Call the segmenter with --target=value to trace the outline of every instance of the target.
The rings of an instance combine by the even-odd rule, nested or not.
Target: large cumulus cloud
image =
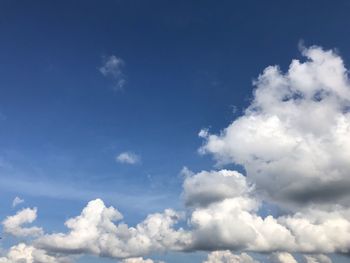
[[[212,153],[219,164],[234,163],[243,165],[247,172],[248,178],[256,184],[257,190],[263,191],[267,197],[274,201],[295,204],[336,202],[343,204],[349,204],[350,175],[350,112],[350,86],[347,71],[340,56],[332,51],[326,51],[319,47],[314,46],[302,49],[302,54],[306,57],[306,61],[293,60],[287,72],[283,73],[278,66],[267,67],[254,83],[256,87],[251,105],[245,110],[244,115],[235,120],[219,134],[211,134],[203,130],[200,134],[206,140],[200,151],[204,153]]]
[[[70,231],[66,233],[47,234],[37,239],[35,243],[37,247],[53,252],[58,252],[68,254],[81,254],[86,253],[105,257],[120,258],[136,257],[147,254],[154,251],[179,250],[185,249],[190,244],[190,234],[181,229],[174,230],[172,227],[180,219],[180,215],[171,209],[167,209],[162,213],[151,214],[143,221],[134,227],[129,227],[124,223],[118,224],[115,222],[123,218],[119,211],[112,207],[106,207],[102,200],[97,199],[88,203],[79,216],[70,219],[65,223]]]
[[[244,185],[245,189],[240,188],[244,195],[221,196],[222,198],[204,206],[199,205],[191,209],[189,221],[191,227],[192,241],[192,249],[207,250],[225,249],[261,252],[282,251],[310,253],[317,253],[348,252],[350,248],[350,209],[339,206],[331,211],[321,209],[317,207],[310,207],[301,211],[277,216],[269,215],[263,218],[259,213],[263,201],[257,197],[253,187],[246,183],[240,183],[247,178],[236,172],[231,179],[238,181],[231,184],[233,194],[238,185]],[[195,174],[185,179],[185,186],[187,181],[196,178],[197,185],[201,185],[215,178],[220,182],[218,175],[227,176],[227,171],[218,171]],[[207,195],[212,197],[212,190],[201,191],[201,198],[208,200]],[[213,177],[210,179],[204,177]]]

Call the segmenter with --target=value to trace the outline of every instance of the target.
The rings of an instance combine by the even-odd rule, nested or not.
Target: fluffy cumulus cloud
[[[36,208],[30,209],[32,208],[27,208],[18,212],[14,215],[13,216],[9,216],[2,222],[3,226],[3,231],[6,233],[11,234],[18,237],[35,236],[40,236],[43,232],[42,228],[36,227],[35,226],[31,227],[23,227],[23,224],[26,224],[31,223],[36,219],[37,215],[37,210]]]
[[[0,263],[68,263],[73,262],[68,257],[56,255],[49,255],[43,250],[41,250],[29,245],[27,245],[24,243],[19,243],[19,244],[11,247],[8,252],[6,256],[2,257],[0,257]]]
[[[186,205],[191,206],[206,206],[212,203],[224,200],[224,199],[232,197],[244,196],[248,193],[250,189],[244,176],[239,173],[235,171],[225,170],[219,171],[213,171],[209,172],[205,171],[195,174],[189,173],[188,170],[185,174],[185,179],[183,185],[183,197]]]
[[[126,83],[125,75],[122,70],[125,65],[125,63],[122,59],[115,56],[116,55],[111,55],[110,57],[104,58],[103,64],[99,69],[99,70],[103,75],[112,79],[115,84],[115,89],[118,90],[122,90],[124,87]]]
[[[181,229],[175,230],[171,227],[179,220],[180,216],[172,210],[166,210],[162,213],[151,214],[143,221],[134,227],[128,227],[125,223],[115,224],[116,221],[122,219],[122,215],[113,207],[106,207],[102,201],[98,199],[91,202],[85,207],[80,215],[67,221],[66,226],[71,230],[67,233],[60,233],[47,235],[43,236],[36,240],[35,244],[39,247],[48,251],[69,254],[80,254],[85,253],[116,258],[124,258],[135,257],[148,254],[153,251],[181,250],[188,246],[189,240],[189,234]]]
[[[219,164],[236,163],[244,166],[247,172],[248,178],[256,184],[257,190],[262,190],[271,201],[293,205],[312,203],[332,203],[336,202],[345,205],[349,203],[350,172],[350,138],[349,134],[350,126],[350,86],[347,71],[341,58],[332,51],[326,51],[318,47],[303,48],[302,54],[306,57],[306,61],[293,60],[285,74],[276,66],[267,67],[254,83],[256,87],[252,103],[246,110],[243,116],[235,120],[219,134],[213,134],[203,131],[199,134],[206,140],[200,151],[204,153],[212,153]]]
[[[207,260],[203,261],[203,263],[260,263],[252,258],[252,257],[245,253],[242,253],[238,255],[234,254],[227,250],[225,251],[217,251],[211,252],[208,256]]]
[[[254,83],[256,87],[251,105],[246,110],[243,115],[235,120],[219,134],[211,134],[206,130],[202,130],[199,135],[205,140],[199,152],[212,154],[220,165],[232,163],[242,165],[246,171],[248,184],[254,185],[254,191],[249,195],[239,187],[235,187],[231,191],[221,190],[219,196],[214,190],[201,192],[207,181],[201,173],[192,177],[184,186],[185,194],[192,185],[196,185],[199,193],[192,194],[193,200],[185,198],[186,203],[197,202],[198,196],[201,201],[226,198],[219,202],[213,202],[205,207],[197,204],[191,216],[195,246],[201,249],[223,248],[265,251],[333,252],[348,252],[350,247],[349,230],[350,216],[348,207],[350,196],[350,139],[350,87],[347,71],[341,58],[332,51],[326,51],[319,47],[311,47],[302,49],[305,61],[293,60],[287,72],[283,73],[277,66],[267,67]],[[262,198],[276,204],[289,213],[278,217],[269,216],[262,218],[258,213]],[[216,183],[214,189],[222,187],[222,179],[213,179]],[[225,183],[225,187],[230,187],[230,183]],[[195,181],[199,178],[201,183]],[[239,195],[235,195],[238,189]]]
[[[231,179],[238,182],[226,185],[232,187],[231,194],[238,190],[242,195],[222,196],[203,206],[203,202],[197,201],[198,205],[192,208],[189,223],[191,227],[192,241],[192,249],[207,250],[224,249],[253,251],[260,252],[283,251],[313,253],[320,252],[328,253],[335,252],[348,252],[350,245],[350,210],[344,208],[331,211],[325,211],[318,208],[309,208],[297,213],[287,214],[276,217],[271,215],[264,217],[260,216],[259,212],[262,203],[258,198],[253,188],[247,183],[241,183],[247,178],[235,172]],[[196,184],[205,185],[209,177],[215,178],[220,174],[228,172],[224,171],[201,173],[185,178],[184,186],[189,179],[197,178]],[[209,187],[208,190],[201,192],[200,199],[207,200],[212,196],[212,191]]]
[[[116,161],[120,163],[129,164],[136,164],[140,162],[140,157],[136,154],[132,152],[122,152],[116,157]]]
[[[171,209],[149,215],[142,221],[134,226],[129,226],[123,222],[121,213],[113,207],[107,207],[101,199],[91,200],[79,215],[66,221],[67,232],[44,234],[41,228],[22,226],[26,223],[32,223],[36,216],[36,209],[25,209],[3,220],[4,231],[15,236],[36,236],[30,245],[21,245],[24,254],[48,256],[56,260],[66,260],[63,256],[87,254],[113,258],[125,262],[154,262],[143,258],[152,253],[168,251],[209,251],[208,259],[204,262],[258,262],[243,251],[271,253],[270,261],[276,263],[295,263],[294,252],[304,254],[304,261],[308,263],[330,263],[330,258],[322,254],[350,252],[350,86],[343,60],[334,51],[326,51],[319,47],[311,47],[302,49],[305,61],[293,60],[285,74],[276,66],[267,67],[254,83],[256,87],[252,102],[241,117],[235,120],[219,134],[211,134],[206,129],[199,132],[204,142],[199,152],[212,154],[219,165],[232,164],[243,165],[246,174],[224,169],[194,173],[187,169],[181,171],[184,177],[182,198],[185,205],[185,212],[177,212]],[[265,204],[279,207],[279,214],[266,214]],[[135,163],[128,154],[117,156],[120,162]],[[7,257],[1,258],[2,262],[11,262],[10,255],[18,247],[10,248]],[[183,228],[176,225],[182,219]]]

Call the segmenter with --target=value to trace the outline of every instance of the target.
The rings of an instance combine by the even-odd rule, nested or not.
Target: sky
[[[2,0],[0,6],[0,216],[1,225],[0,263],[93,263],[97,262],[148,263],[162,262],[225,263],[341,263],[349,261],[350,243],[350,112],[350,83],[348,73],[350,58],[349,21],[350,2],[343,0],[200,1],[178,0],[34,1]]]

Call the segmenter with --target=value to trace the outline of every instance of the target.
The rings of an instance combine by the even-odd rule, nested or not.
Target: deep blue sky
[[[14,212],[11,208],[12,199],[17,195],[25,199],[25,205],[39,207],[39,223],[48,229],[64,230],[63,221],[69,217],[76,215],[86,202],[95,197],[102,197],[108,204],[119,208],[131,224],[136,223],[147,214],[168,207],[180,207],[181,177],[179,173],[184,165],[195,171],[213,168],[214,162],[207,156],[201,156],[196,152],[202,142],[197,135],[200,129],[208,127],[214,133],[225,127],[249,102],[252,89],[251,83],[267,65],[279,64],[285,70],[292,58],[299,58],[298,43],[303,40],[306,45],[316,44],[328,48],[337,48],[346,62],[350,62],[350,1],[187,1],[116,1],[23,1],[5,0],[0,2],[0,177],[1,217]],[[123,72],[127,81],[123,91],[114,91],[111,79],[103,76],[99,70],[104,58],[112,55],[124,60]],[[118,164],[114,158],[122,151],[130,151],[139,155],[142,161],[135,165]]]

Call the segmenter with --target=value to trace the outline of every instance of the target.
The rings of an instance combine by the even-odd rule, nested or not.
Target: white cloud
[[[289,253],[285,252],[279,252],[277,253],[273,253],[271,256],[272,263],[298,263],[294,257]]]
[[[116,157],[116,161],[120,163],[131,164],[135,164],[140,162],[140,157],[134,153],[130,152],[122,152]]]
[[[263,218],[257,214],[260,202],[251,195],[254,188],[250,188],[244,196],[224,197],[219,201],[211,202],[204,206],[200,203],[193,207],[190,217],[188,230],[173,227],[181,219],[181,215],[171,210],[166,210],[162,213],[152,214],[134,227],[130,227],[123,223],[116,223],[122,219],[122,215],[114,207],[106,207],[100,199],[89,202],[80,215],[66,221],[66,225],[70,230],[66,233],[47,234],[36,239],[32,245],[49,255],[53,254],[70,255],[89,254],[119,259],[145,256],[151,253],[164,251],[219,250],[225,249],[262,252],[283,251],[307,253],[317,253],[348,252],[350,241],[350,227],[349,220],[350,210],[329,211],[315,210],[275,218],[271,216]],[[205,175],[216,177],[219,173],[209,172]],[[284,258],[289,258],[284,254],[279,254],[280,262]],[[233,176],[237,181],[241,180],[240,176]]]
[[[277,67],[268,67],[256,81],[254,99],[242,117],[234,121],[217,136],[205,131],[199,133],[206,140],[200,152],[213,154],[219,164],[234,163],[244,166],[248,176],[228,170],[192,172],[187,168],[183,170],[184,180],[182,197],[186,205],[187,217],[171,209],[148,215],[146,219],[132,227],[123,222],[121,213],[113,207],[106,207],[102,200],[98,199],[89,202],[80,215],[66,221],[67,233],[56,233],[40,236],[30,245],[48,255],[70,255],[89,254],[123,260],[127,262],[147,262],[143,257],[155,252],[172,251],[193,251],[198,250],[217,251],[209,254],[207,262],[255,262],[248,254],[236,255],[229,251],[242,251],[274,253],[270,259],[280,263],[296,263],[291,253],[303,253],[308,263],[331,263],[327,256],[321,254],[350,252],[350,171],[350,84],[341,58],[333,52],[313,47],[302,51],[308,58],[306,62],[293,61],[287,73],[283,74]],[[21,224],[34,222],[37,210],[28,208],[3,221],[4,231],[17,236],[43,235],[40,227],[23,228]],[[284,214],[261,216],[262,203],[272,203],[278,205]],[[117,161],[132,164],[138,162],[127,152],[117,156]],[[175,225],[183,218],[187,224],[186,230]]]
[[[203,263],[259,263],[259,262],[255,260],[247,254],[246,253],[242,253],[239,255],[234,254],[227,250],[225,251],[217,251],[211,252],[208,256],[207,260],[203,261]]]
[[[256,87],[253,100],[243,115],[235,120],[218,135],[203,131],[199,134],[206,139],[200,150],[201,153],[212,153],[219,164],[233,163],[243,165],[249,179],[266,198],[283,206],[288,204],[290,209],[293,205],[299,210],[299,204],[303,207],[307,204],[328,204],[339,203],[345,205],[350,204],[350,161],[350,138],[349,134],[350,126],[350,86],[347,71],[341,58],[332,51],[327,51],[314,46],[302,51],[307,61],[292,60],[288,72],[284,73],[276,66],[267,67],[254,83]]]
[[[243,250],[261,252],[282,251],[308,253],[318,253],[349,252],[350,236],[350,209],[338,206],[330,210],[323,210],[318,207],[308,208],[298,212],[275,217],[271,215],[263,218],[259,214],[262,200],[257,199],[254,187],[242,187],[248,184],[240,182],[246,178],[237,174],[229,179],[238,181],[227,184],[233,186],[232,195],[225,195],[227,189],[224,189],[218,199],[216,194],[213,202],[202,203],[196,200],[211,200],[207,198],[213,196],[212,188],[206,188],[199,185],[210,181],[214,187],[216,179],[220,187],[222,180],[218,179],[220,172],[200,173],[191,177],[198,179],[197,186],[192,187],[200,191],[200,198],[193,194],[194,203],[189,220],[192,234],[192,249],[207,250],[227,249],[234,250]],[[235,195],[235,191],[241,191],[245,189],[243,194]],[[211,180],[205,177],[212,177]]]
[[[13,216],[8,216],[2,223],[4,232],[19,237],[24,236],[22,237],[31,236],[38,236],[42,235],[43,231],[42,228],[36,227],[23,227],[22,225],[27,223],[31,223],[36,219],[37,215],[37,210],[36,208],[30,209],[32,208],[27,208],[18,212]]]
[[[70,230],[67,234],[60,233],[48,235],[39,238],[35,244],[39,247],[48,251],[65,253],[70,254],[76,254],[85,253],[114,258],[122,258],[137,257],[145,255],[153,251],[182,250],[189,244],[189,234],[180,229],[176,231],[171,227],[180,219],[180,215],[171,210],[165,210],[163,214],[158,213],[149,215],[146,219],[134,227],[128,227],[125,223],[115,224],[114,222],[122,219],[122,215],[117,210],[112,207],[106,207],[102,201],[98,199],[88,203],[79,216],[68,220],[65,224]]]
[[[205,206],[211,203],[221,201],[226,198],[233,197],[242,196],[246,194],[251,190],[247,183],[244,176],[239,173],[235,171],[225,170],[220,171],[210,171],[212,172],[203,171],[196,174],[186,173],[185,178],[183,185],[184,190],[183,193],[183,197],[186,205],[191,206]]]
[[[193,198],[188,231],[173,228],[177,221],[181,218],[179,214],[171,210],[167,210],[163,213],[151,214],[143,221],[134,227],[130,227],[123,223],[115,223],[122,219],[122,215],[112,207],[106,207],[102,201],[98,199],[90,202],[83,210],[80,216],[70,219],[65,223],[70,232],[64,233],[48,234],[36,240],[34,244],[40,248],[50,252],[58,252],[66,254],[79,254],[84,253],[117,258],[126,258],[143,256],[155,251],[180,250],[215,250],[220,249],[243,250],[260,252],[283,251],[307,253],[317,253],[348,252],[350,241],[350,225],[349,220],[350,210],[342,208],[332,211],[324,211],[317,208],[307,210],[294,214],[277,217],[269,216],[262,218],[258,213],[261,202],[254,195],[254,188],[249,186],[245,177],[236,172],[225,170],[221,171],[203,172],[187,176],[185,180],[184,195],[188,199]],[[222,190],[221,196],[207,185],[215,186],[216,182]],[[225,188],[220,187],[224,182],[230,187],[232,194]]]
[[[121,90],[125,87],[126,81],[125,76],[122,70],[125,64],[123,60],[113,55],[109,57],[104,59],[104,64],[99,69],[99,70],[104,76],[112,78],[115,83],[115,89],[117,90]]]
[[[34,248],[33,246],[27,245],[23,243],[20,243],[16,245],[11,247],[5,257],[0,257],[0,263],[67,263],[72,262],[70,258],[58,256],[59,255],[48,255],[45,251],[38,249]]]
[[[20,204],[24,203],[24,200],[20,198],[17,196],[16,196],[13,201],[12,203],[12,207],[15,207]]]

